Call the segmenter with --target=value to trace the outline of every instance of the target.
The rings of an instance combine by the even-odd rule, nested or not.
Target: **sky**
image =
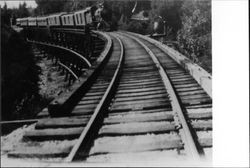
[[[5,2],[6,2],[8,8],[18,8],[18,7],[20,3],[23,4],[21,3],[26,2],[27,6],[27,7],[31,7],[35,8],[37,5],[35,1],[36,0],[0,0],[0,4],[2,8],[3,7]]]

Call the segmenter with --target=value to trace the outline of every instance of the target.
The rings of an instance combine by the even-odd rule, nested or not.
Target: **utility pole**
[[[166,21],[164,19],[163,23],[164,27],[164,36],[166,36]]]

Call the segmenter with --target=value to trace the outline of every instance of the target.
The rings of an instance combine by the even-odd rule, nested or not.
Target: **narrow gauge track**
[[[113,87],[111,83],[115,78],[112,77],[115,75],[117,76],[117,69],[119,69],[119,61],[121,65],[121,58],[123,50],[117,38],[112,37],[113,45],[113,49],[110,57],[107,63],[94,83],[78,104],[76,105],[71,114],[71,116],[67,117],[48,118],[39,120],[34,126],[31,130],[26,131],[23,136],[24,143],[20,144],[16,150],[8,153],[8,157],[19,157],[28,158],[32,157],[46,159],[44,160],[49,160],[53,157],[53,160],[59,160],[63,159],[73,152],[74,146],[79,144],[78,140],[81,134],[86,130],[92,125],[93,117],[102,109],[104,104],[109,104],[107,101],[109,100],[111,87]]]
[[[144,154],[153,155],[155,151],[160,151],[169,158],[180,160],[186,159],[192,157],[199,159],[200,155],[204,153],[204,147],[211,147],[211,120],[212,116],[211,111],[211,97],[204,98],[205,93],[186,71],[177,65],[172,59],[167,57],[165,53],[152,44],[142,39],[139,40],[126,34],[121,34],[111,33],[113,42],[113,51],[110,59],[99,77],[89,91],[82,99],[71,113],[72,117],[67,117],[42,120],[36,123],[34,130],[25,133],[24,137],[31,141],[29,145],[24,146],[23,150],[18,150],[8,153],[8,156],[17,157],[61,157],[66,158],[66,161],[79,160],[85,160],[88,162],[96,162],[124,156],[129,153]],[[122,55],[121,47],[123,43],[125,49],[124,62],[121,75],[117,75],[119,71],[115,68],[122,66]],[[41,148],[41,141],[55,145],[52,149]],[[115,85],[118,80],[118,87],[109,85],[112,80]],[[111,95],[107,90],[114,90],[116,95]],[[121,80],[112,78],[115,73]],[[100,107],[100,102],[104,103],[105,106]],[[112,102],[107,102],[113,98]],[[55,146],[59,144],[58,148]],[[163,68],[159,65],[162,64]]]
[[[114,98],[96,138],[87,158],[88,162],[111,160],[117,158],[124,158],[131,153],[136,153],[138,157],[140,154],[145,155],[153,155],[155,151],[161,152],[168,157],[167,159],[180,160],[192,158],[197,160],[200,159],[200,154],[192,136],[178,101],[169,81],[167,76],[157,61],[152,51],[143,44],[139,42],[133,37],[125,36],[120,34],[125,48],[125,58],[123,70],[121,78]]]
[[[211,152],[212,142],[212,99],[203,89],[192,76],[188,73],[175,61],[169,56],[160,49],[153,44],[146,40],[141,38],[138,39],[149,48],[150,48],[153,53],[157,58],[163,67],[165,71],[169,77],[181,104],[184,114],[185,115],[196,142],[195,142],[198,148],[200,153],[206,154],[207,150]],[[130,34],[130,35],[134,36],[134,34]]]

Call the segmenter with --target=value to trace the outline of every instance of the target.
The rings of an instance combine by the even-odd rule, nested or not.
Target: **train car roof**
[[[27,19],[29,20],[38,18],[36,17],[28,17]]]
[[[71,13],[62,14],[61,16],[74,15],[74,12],[69,12]]]
[[[37,17],[37,20],[43,20],[49,18],[46,16],[41,16]]]
[[[79,13],[87,11],[91,9],[91,7],[87,7],[87,8],[75,11],[74,13]]]
[[[28,17],[24,17],[26,18],[19,18],[17,19],[24,20],[28,20]]]
[[[48,15],[47,17],[53,17],[60,16],[64,14],[68,14],[65,12],[59,12],[61,13],[56,13]]]

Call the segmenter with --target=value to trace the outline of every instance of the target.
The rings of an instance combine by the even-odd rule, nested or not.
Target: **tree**
[[[196,1],[192,1],[184,2],[183,5],[181,9],[182,13],[181,17],[182,21],[182,27],[180,31],[178,33],[177,38],[179,45],[180,48],[183,53],[193,59],[193,61],[198,62],[198,59],[202,57],[209,57],[211,60],[211,2],[210,0],[206,0],[200,1],[194,0]]]
[[[36,14],[39,15],[44,15],[53,13],[64,12],[64,7],[66,3],[70,1],[71,0],[35,0],[35,1],[37,4],[38,5],[36,10]]]
[[[162,20],[166,21],[166,28],[170,29],[173,37],[176,37],[176,35],[178,31],[181,27],[181,19],[180,15],[181,11],[181,6],[183,2],[183,0],[152,0],[151,5],[150,17],[151,19],[151,25],[153,25],[154,19],[161,15],[162,19]]]
[[[11,10],[7,8],[7,5],[5,1],[3,8],[1,8],[1,13],[0,11],[1,15],[1,20],[2,24],[10,25],[11,11]]]
[[[2,74],[1,79],[2,95],[2,120],[9,120],[26,118],[30,118],[34,117],[34,109],[31,108],[33,100],[39,97],[38,94],[39,68],[35,64],[34,56],[32,54],[30,45],[26,42],[22,35],[14,31],[7,25],[1,23],[1,53],[2,63],[1,70]]]
[[[18,17],[20,17],[21,18],[30,16],[30,14],[27,8],[27,4],[24,2],[23,4],[19,4],[19,9],[18,7],[17,13]]]

